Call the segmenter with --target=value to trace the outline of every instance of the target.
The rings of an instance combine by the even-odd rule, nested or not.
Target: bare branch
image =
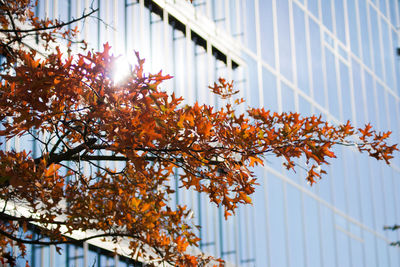
[[[70,21],[57,24],[53,26],[44,27],[40,27],[29,29],[24,30],[22,29],[0,29],[0,32],[6,33],[10,33],[14,32],[19,33],[23,33],[38,32],[42,31],[55,29],[59,29],[77,22],[86,18],[90,16],[99,10],[100,9],[94,9],[88,13],[84,14],[80,17],[75,19],[70,20]]]
[[[127,233],[107,233],[99,234],[84,238],[80,239],[73,239],[59,240],[49,241],[31,240],[20,238],[17,237],[12,234],[7,232],[0,229],[0,234],[1,234],[9,238],[14,241],[23,243],[27,244],[46,245],[50,245],[71,244],[80,244],[86,241],[97,238],[118,237],[124,237],[139,238],[136,235]]]

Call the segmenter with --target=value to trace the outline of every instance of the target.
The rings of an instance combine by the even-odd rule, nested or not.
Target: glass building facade
[[[187,103],[198,102],[221,105],[206,87],[221,76],[233,80],[248,105],[280,112],[293,111],[306,115],[317,114],[335,124],[351,120],[358,128],[369,122],[380,130],[393,130],[392,141],[399,143],[400,58],[396,51],[399,46],[400,4],[398,0],[196,0],[191,4],[183,0],[39,0],[37,11],[39,15],[69,20],[78,17],[91,7],[100,9],[95,18],[91,18],[80,24],[80,37],[88,41],[90,46],[99,51],[105,42],[110,43],[115,53],[129,60],[137,49],[145,59],[148,71],[162,71],[175,77],[162,85],[165,89],[184,96]],[[305,181],[306,173],[299,167],[297,173],[285,171],[279,158],[267,157],[264,167],[255,170],[260,185],[252,197],[254,205],[240,207],[236,215],[224,221],[222,210],[209,204],[209,200],[200,194],[179,189],[171,202],[189,205],[194,211],[194,223],[200,225],[201,249],[205,252],[222,258],[234,266],[306,267],[400,266],[400,248],[388,246],[390,242],[400,240],[399,232],[383,231],[383,226],[400,223],[400,156],[394,159],[390,167],[358,153],[351,146],[335,150],[338,157],[328,168],[328,174],[311,188]],[[97,248],[92,243],[81,246],[65,246],[63,256],[55,256],[54,247],[31,247],[32,266],[92,266],[93,260],[97,266],[128,266],[128,262],[122,257],[107,256],[107,247]],[[11,146],[36,146],[21,140]]]

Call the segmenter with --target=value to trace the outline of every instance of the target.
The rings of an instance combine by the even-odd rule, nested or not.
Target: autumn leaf
[[[188,207],[176,205],[173,196],[179,186],[179,191],[189,188],[223,210],[225,219],[234,214],[239,206],[252,203],[251,195],[255,192],[258,183],[254,168],[263,166],[263,158],[281,157],[288,171],[296,171],[302,158],[306,158],[305,179],[312,185],[325,177],[325,168],[331,158],[335,158],[334,148],[341,145],[356,147],[360,152],[388,163],[398,149],[396,145],[388,142],[391,132],[378,132],[369,124],[357,130],[348,122],[342,125],[332,125],[316,115],[304,117],[296,113],[278,113],[259,108],[246,107],[242,98],[236,99],[238,91],[232,82],[222,78],[208,88],[223,100],[215,107],[201,103],[185,104],[184,99],[170,92],[175,88],[163,89],[163,82],[172,76],[145,72],[145,60],[135,51],[137,61],[125,83],[115,84],[112,79],[113,67],[118,57],[112,54],[110,44],[106,43],[100,51],[82,49],[77,55],[72,51],[62,54],[58,37],[73,41],[77,32],[64,27],[62,21],[36,18],[34,11],[35,1],[7,1],[0,13],[0,30],[13,27],[13,31],[2,31],[1,53],[5,58],[0,86],[0,139],[13,142],[19,138],[35,140],[33,146],[21,146],[19,150],[0,150],[0,200],[5,203],[21,203],[38,216],[10,218],[8,223],[0,224],[0,230],[8,234],[0,234],[0,256],[16,245],[22,254],[27,251],[23,244],[34,244],[28,225],[40,225],[37,229],[39,235],[46,236],[54,245],[69,241],[66,236],[75,232],[100,233],[105,241],[110,236],[115,243],[124,238],[129,243],[127,253],[132,257],[141,257],[146,260],[157,258],[163,263],[180,266],[205,266],[211,262],[222,265],[224,261],[207,256],[190,254],[193,246],[200,246],[199,237]],[[24,42],[26,37],[19,32],[31,28],[37,35],[37,47],[47,54],[39,53],[32,47],[15,45]],[[20,22],[12,27],[10,18]]]

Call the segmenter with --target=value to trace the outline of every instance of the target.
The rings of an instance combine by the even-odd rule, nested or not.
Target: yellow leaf
[[[250,156],[249,158],[250,162],[250,167],[254,167],[254,165],[258,165],[259,164],[263,165],[263,161],[259,158],[258,157],[254,157]]]
[[[45,171],[44,173],[45,177],[49,177],[54,175],[58,170],[61,166],[62,165],[55,164],[51,164]]]
[[[244,200],[247,204],[251,204],[252,202],[251,198],[247,195],[244,195],[243,200],[244,198]]]
[[[141,201],[141,200],[136,198],[132,198],[131,203],[134,208],[137,208]]]
[[[150,204],[146,203],[144,204],[143,205],[141,209],[144,213],[146,211],[150,208]]]

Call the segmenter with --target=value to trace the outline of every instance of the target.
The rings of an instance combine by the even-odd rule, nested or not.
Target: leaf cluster
[[[148,74],[144,72],[144,61],[137,52],[137,63],[126,80],[117,84],[112,80],[113,68],[118,58],[111,54],[109,45],[105,44],[102,52],[84,51],[74,55],[62,53],[57,44],[57,33],[66,38],[73,38],[75,31],[64,31],[60,29],[66,23],[36,19],[29,1],[2,1],[0,19],[2,39],[0,52],[6,57],[0,85],[0,136],[8,141],[18,138],[36,140],[40,145],[40,152],[35,154],[27,148],[0,152],[0,248],[0,252],[7,256],[6,246],[17,244],[24,254],[26,244],[57,244],[83,241],[94,238],[107,238],[116,244],[123,238],[129,241],[131,256],[152,263],[167,262],[181,266],[195,266],[212,262],[222,264],[222,262],[203,255],[194,256],[188,252],[188,246],[197,246],[199,241],[187,207],[173,204],[170,200],[175,191],[172,178],[177,175],[181,187],[199,192],[209,197],[210,201],[224,208],[226,218],[234,213],[239,204],[249,204],[257,183],[253,168],[264,163],[264,157],[270,155],[284,158],[287,169],[295,170],[297,159],[304,157],[308,163],[306,179],[313,185],[325,171],[320,167],[328,164],[328,159],[336,157],[332,150],[335,145],[351,145],[377,159],[388,162],[398,147],[386,144],[391,132],[377,133],[368,125],[362,129],[354,129],[348,121],[345,125],[332,125],[315,116],[303,117],[295,113],[272,113],[264,109],[248,108],[245,114],[238,114],[237,107],[245,100],[237,99],[219,109],[203,104],[184,105],[183,99],[160,89],[160,84],[171,77],[162,73]],[[224,99],[230,98],[236,93],[232,82],[221,79],[209,89]],[[41,46],[47,49],[52,42],[56,47],[44,56],[23,44],[30,33],[38,34]],[[90,233],[87,238],[74,241],[66,237],[77,231]],[[40,226],[40,234],[34,237],[27,231],[31,223]],[[23,23],[25,28],[17,28],[16,20]],[[29,213],[20,213],[18,207],[24,207]]]

